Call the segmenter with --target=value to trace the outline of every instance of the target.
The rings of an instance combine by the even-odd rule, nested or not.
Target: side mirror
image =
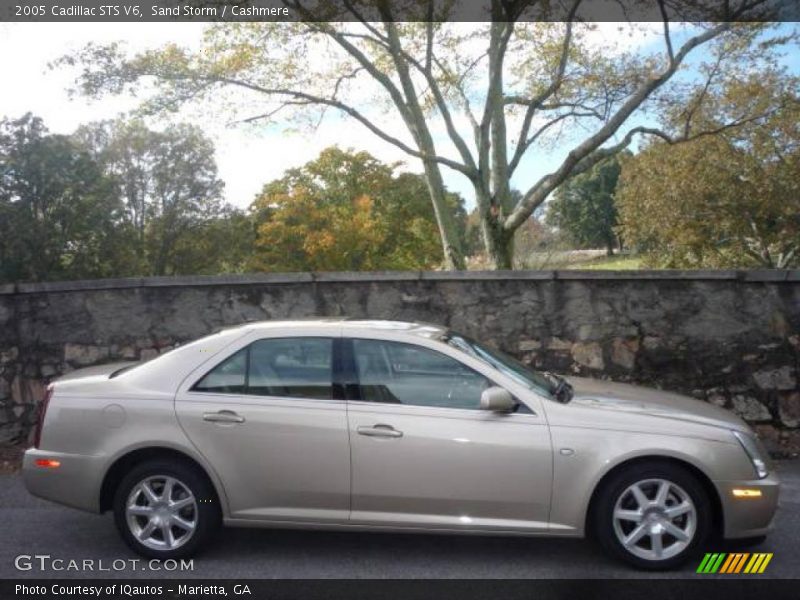
[[[496,412],[512,412],[515,408],[517,404],[510,392],[500,387],[494,386],[486,389],[482,392],[480,401],[481,409]]]

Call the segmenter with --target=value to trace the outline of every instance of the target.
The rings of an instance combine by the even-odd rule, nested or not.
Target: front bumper
[[[24,454],[22,473],[24,484],[30,493],[41,498],[91,512],[98,512],[104,460],[100,457],[46,451],[30,448]],[[39,458],[59,461],[60,465],[56,468],[39,466],[35,463]]]
[[[772,523],[778,504],[780,481],[774,470],[766,478],[743,481],[714,481],[721,501],[724,521],[724,539],[737,539],[761,536],[772,530]],[[760,492],[760,495],[734,496],[734,490],[751,490],[755,492]]]

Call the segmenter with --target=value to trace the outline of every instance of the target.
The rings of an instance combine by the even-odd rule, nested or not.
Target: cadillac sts
[[[251,322],[189,343],[144,363],[106,365],[71,372],[49,386],[41,412],[34,446],[25,453],[23,475],[28,490],[37,496],[90,512],[112,511],[123,541],[143,556],[165,559],[189,556],[208,543],[220,526],[314,528],[505,535],[593,537],[612,555],[641,569],[672,569],[716,539],[762,538],[770,529],[778,501],[779,481],[753,430],[737,416],[711,404],[665,391],[535,371],[493,348],[446,328],[422,323],[339,319]]]

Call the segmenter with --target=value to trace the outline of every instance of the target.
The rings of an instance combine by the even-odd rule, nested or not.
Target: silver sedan
[[[419,323],[334,319],[250,323],[216,333],[141,364],[106,365],[72,372],[49,386],[33,446],[24,457],[24,480],[32,494],[94,513],[112,510],[122,538],[139,554],[162,559],[189,556],[208,542],[220,526],[318,528],[547,536],[593,536],[609,552],[639,568],[672,569],[719,538],[759,538],[769,531],[778,500],[779,482],[757,437],[742,420],[721,408],[672,393],[613,383],[537,372],[490,347],[442,327]]]

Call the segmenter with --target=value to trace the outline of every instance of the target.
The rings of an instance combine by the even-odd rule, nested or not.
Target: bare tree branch
[[[431,75],[433,51],[434,31],[433,17],[434,15],[434,5],[433,0],[428,0],[427,9],[426,36],[425,66],[424,71]]]
[[[520,131],[516,148],[509,165],[509,175],[513,173],[520,161],[532,142],[528,141],[528,134],[535,112],[540,109],[545,101],[558,91],[562,84],[567,64],[572,39],[573,19],[581,0],[576,0],[569,12],[561,54],[555,76],[552,80],[550,85],[537,96],[526,101],[527,108]],[[509,103],[511,99],[507,98],[505,102]],[[514,97],[515,102],[519,97]]]
[[[573,170],[572,176],[585,172],[601,161],[619,152],[628,146],[637,134],[649,135],[660,138],[668,144],[673,145],[688,142],[702,138],[717,135],[739,127],[766,119],[781,111],[784,107],[778,106],[766,112],[756,115],[742,116],[727,123],[689,135],[685,134],[678,136],[671,135],[661,129],[643,126],[635,127],[628,131],[621,141],[611,146],[598,149],[578,163]]]
[[[233,120],[228,122],[227,125],[250,123],[262,120],[268,120],[284,109],[290,106],[305,106],[315,104],[311,101],[308,100],[304,101],[289,101],[283,102],[276,108],[267,112],[254,115],[243,119]]]
[[[555,188],[572,175],[576,165],[597,149],[615,133],[635,110],[656,90],[672,77],[688,54],[695,48],[731,29],[731,22],[723,22],[689,39],[675,55],[674,59],[661,74],[642,83],[639,87],[606,123],[603,127],[571,151],[556,171],[544,176],[528,190],[504,224],[505,229],[516,230]]]
[[[492,189],[492,181],[507,188],[509,184],[507,174],[508,164],[506,142],[506,126],[503,99],[503,65],[509,41],[514,31],[514,23],[494,19],[498,17],[507,18],[502,12],[501,1],[493,0],[493,21],[490,26],[489,65],[489,80],[483,115],[478,127],[478,167],[480,175],[479,180],[481,189],[476,198],[479,206],[487,200],[491,200],[493,191],[506,198],[505,189]]]
[[[659,9],[662,17],[665,43],[667,48],[670,64],[674,63],[675,57],[671,37],[669,24],[669,20],[664,2],[664,0],[658,0]]]
[[[697,97],[685,111],[686,117],[684,128],[684,135],[688,137],[693,118],[696,112],[700,107],[709,90],[714,78],[718,73],[723,59],[723,55],[719,54],[713,67],[707,78],[705,83],[700,93]]]
[[[220,83],[240,87],[268,95],[281,96],[287,96],[314,104],[329,106],[340,110],[354,118],[383,140],[389,142],[410,155],[425,160],[431,160],[463,173],[469,177],[472,173],[462,164],[442,156],[424,153],[409,146],[397,138],[388,134],[356,109],[338,100],[315,95],[302,91],[279,88],[267,88],[248,82],[228,77],[216,76],[205,76],[197,75],[196,78],[212,83]]]
[[[454,124],[448,104],[442,93],[439,85],[431,71],[408,54],[402,47],[395,24],[387,19],[385,26],[391,49],[391,53],[395,59],[395,63],[408,99],[413,90],[413,84],[406,68],[398,61],[405,60],[418,69],[424,76],[445,124],[447,132],[459,153],[464,164],[472,173],[470,180],[477,176],[475,161],[468,147]],[[387,17],[391,15],[387,13]]]

